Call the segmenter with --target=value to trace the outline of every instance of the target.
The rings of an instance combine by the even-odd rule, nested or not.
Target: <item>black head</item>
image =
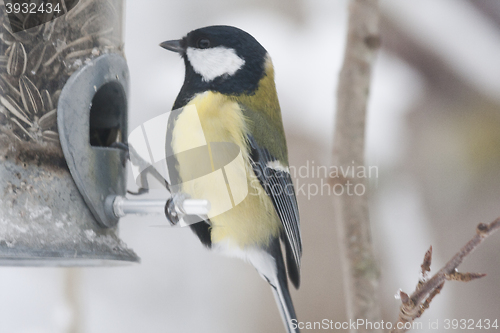
[[[180,107],[197,93],[209,90],[229,95],[252,94],[256,91],[260,80],[265,74],[265,64],[268,52],[249,34],[237,28],[228,26],[209,26],[192,31],[180,40],[165,41],[159,45],[165,48],[181,54],[184,59],[186,67],[185,81],[174,107]]]

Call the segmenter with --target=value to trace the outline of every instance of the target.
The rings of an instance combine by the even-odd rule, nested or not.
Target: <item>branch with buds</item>
[[[465,257],[478,247],[484,239],[492,234],[500,228],[500,217],[489,224],[480,223],[476,229],[476,234],[451,260],[428,281],[419,281],[415,291],[410,295],[400,290],[401,304],[398,321],[392,326],[396,328],[390,332],[397,333],[406,332],[408,329],[403,328],[399,329],[398,327],[412,326],[405,323],[410,323],[421,316],[425,310],[429,307],[431,301],[442,289],[446,280],[450,280],[468,282],[485,276],[485,274],[475,273],[461,273],[457,271],[458,266],[462,263]],[[432,259],[432,246],[425,255],[423,264],[421,266],[423,277],[429,272]]]

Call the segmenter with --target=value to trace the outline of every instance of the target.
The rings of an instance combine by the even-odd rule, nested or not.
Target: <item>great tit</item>
[[[185,62],[185,80],[174,105],[168,123],[166,147],[170,180],[173,185],[179,184],[179,191],[196,198],[209,200],[214,210],[228,193],[217,192],[215,183],[199,176],[202,163],[193,163],[193,155],[187,158],[185,150],[198,147],[205,141],[207,150],[198,150],[198,157],[206,153],[209,158],[211,169],[215,171],[215,149],[217,143],[230,143],[240,150],[241,166],[246,182],[238,188],[230,187],[231,173],[227,169],[223,180],[229,192],[233,195],[232,208],[211,214],[201,222],[189,225],[205,246],[227,255],[241,258],[252,264],[260,274],[271,286],[287,332],[300,332],[293,323],[296,317],[288,287],[286,270],[280,243],[282,240],[286,253],[286,265],[291,283],[298,289],[300,282],[300,265],[302,249],[298,207],[289,167],[286,141],[274,79],[274,69],[270,56],[262,45],[251,35],[237,28],[229,26],[210,26],[191,31],[181,40],[170,40],[159,44],[165,49],[179,53]],[[244,199],[236,203],[234,197],[247,184],[251,191]]]

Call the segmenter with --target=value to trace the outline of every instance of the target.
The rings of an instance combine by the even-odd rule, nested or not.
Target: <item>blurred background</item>
[[[380,0],[382,47],[377,57],[373,74],[367,125],[367,165],[377,167],[378,174],[370,178],[371,220],[375,247],[380,266],[380,294],[384,321],[395,321],[400,303],[393,297],[399,288],[410,293],[415,287],[424,253],[432,245],[434,250],[433,273],[437,270],[472,237],[477,223],[491,221],[500,215],[500,2],[496,0],[426,0],[414,1]],[[207,252],[188,228],[166,228],[162,216],[124,217],[120,223],[120,237],[142,258],[142,263],[118,268],[0,268],[0,332],[12,333],[193,332],[284,332],[281,320],[268,285],[249,264]],[[180,57],[157,46],[162,41],[179,38],[195,28],[216,24],[234,25],[252,34],[271,54],[275,66],[276,80],[290,153],[290,163],[297,168],[308,165],[329,166],[331,153],[337,80],[344,53],[347,13],[347,0],[224,0],[202,1],[128,0],[126,4],[125,50],[131,74],[130,129],[170,110],[183,81],[184,67]],[[336,225],[332,222],[331,197],[321,191],[321,177],[310,175],[296,179],[297,186],[304,185],[305,193],[298,194],[304,250],[301,288],[292,294],[299,321],[346,320]],[[498,234],[489,239],[459,267],[461,271],[488,273],[486,278],[466,284],[449,281],[421,319],[426,333],[429,321],[449,319],[500,319],[500,239]],[[151,195],[166,195],[158,190]],[[131,190],[136,187],[130,177]]]

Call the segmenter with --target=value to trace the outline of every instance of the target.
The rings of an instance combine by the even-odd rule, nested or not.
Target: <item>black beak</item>
[[[183,46],[181,44],[182,40],[168,40],[170,41],[161,42],[163,43],[159,44],[161,47],[171,51],[183,54],[185,50]]]

